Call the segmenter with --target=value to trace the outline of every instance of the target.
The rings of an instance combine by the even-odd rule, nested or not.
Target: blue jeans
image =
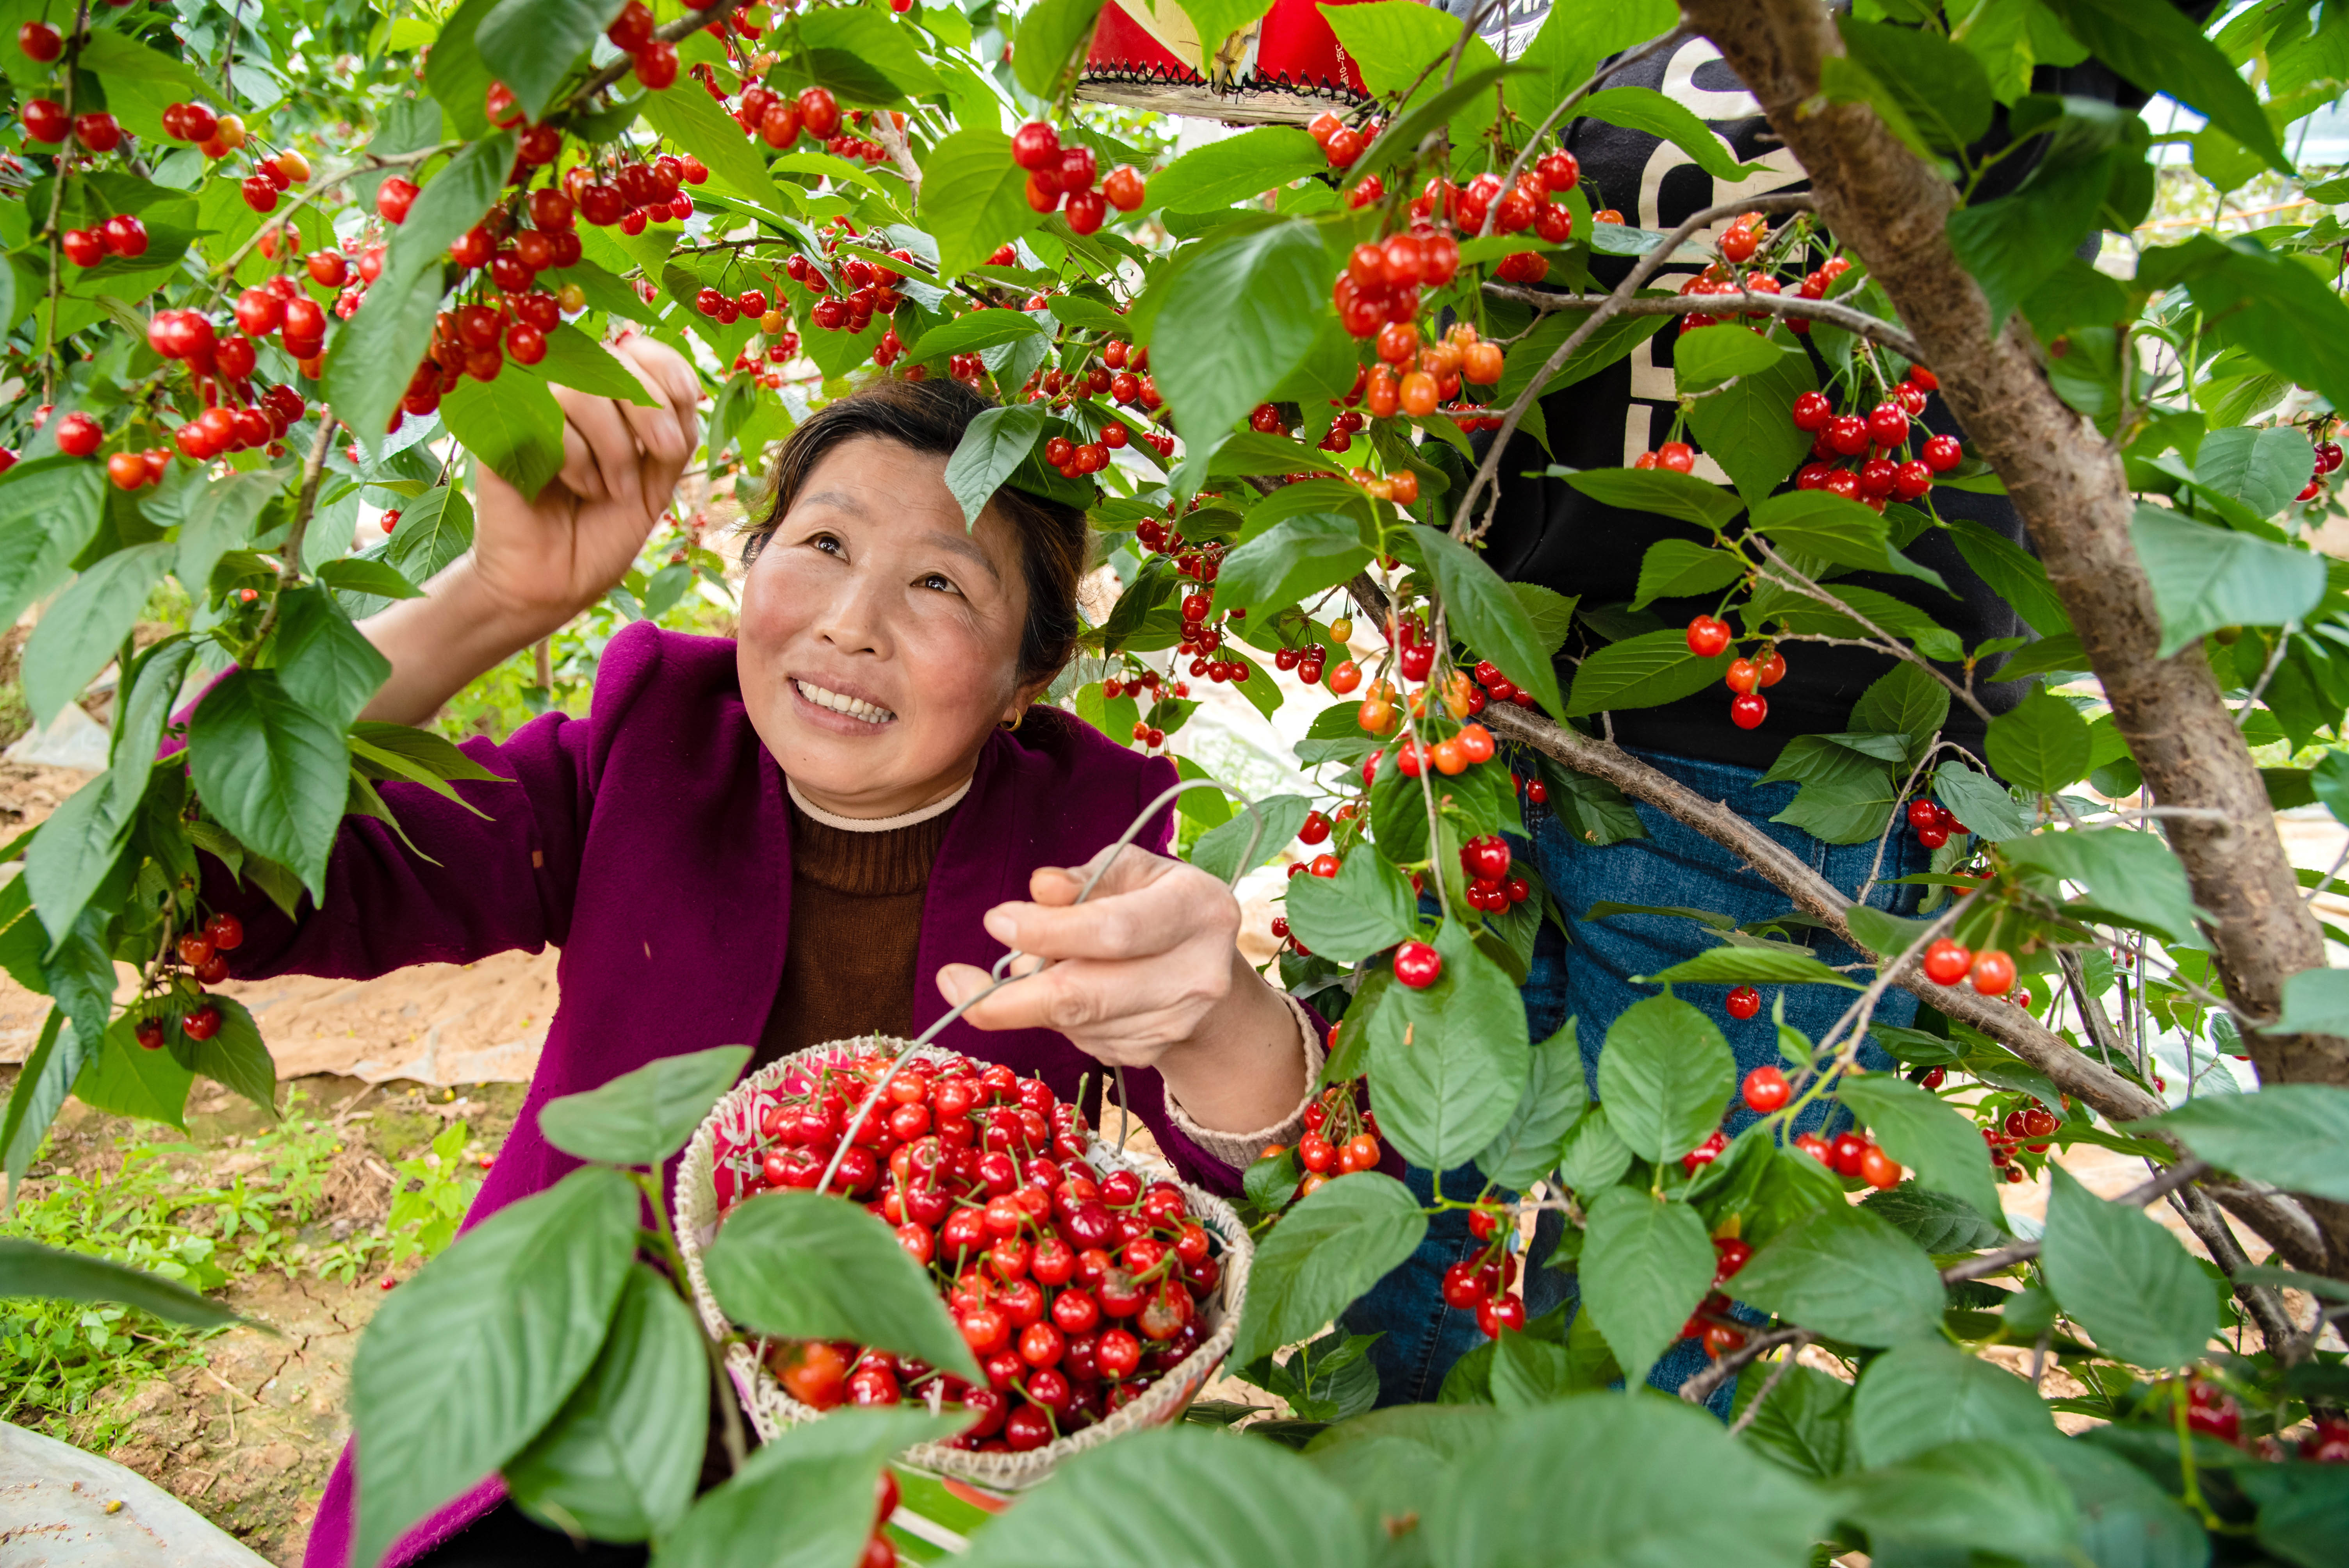
[[[1685,917],[1621,914],[1593,921],[1588,913],[1599,903],[1706,909],[1742,923],[1788,913],[1788,898],[1726,849],[1643,803],[1637,808],[1649,836],[1600,848],[1574,840],[1546,808],[1527,807],[1531,858],[1566,915],[1571,944],[1545,922],[1523,992],[1530,1036],[1538,1041],[1573,1016],[1594,1094],[1598,1057],[1608,1028],[1623,1011],[1660,988],[1633,985],[1630,975],[1654,974],[1713,944],[1702,923]],[[1381,1380],[1381,1405],[1431,1401],[1454,1361],[1483,1340],[1471,1315],[1445,1307],[1439,1293],[1444,1269],[1476,1250],[1462,1211],[1438,1215],[1414,1255],[1384,1277],[1341,1318],[1350,1332],[1383,1334],[1371,1354]],[[1877,842],[1831,846],[1795,828],[1769,821],[1795,796],[1795,783],[1755,784],[1761,772],[1738,766],[1643,753],[1641,759],[1709,799],[1723,800],[1845,892],[1855,895],[1875,863]],[[1682,985],[1674,993],[1703,1009],[1721,1026],[1737,1058],[1739,1075],[1779,1058],[1769,1007],[1744,1022],[1727,1016],[1725,985]],[[1928,868],[1929,853],[1906,831],[1895,831],[1868,903],[1905,916],[1914,914],[1925,889],[1888,883]],[[1546,1213],[1527,1262],[1526,1305],[1529,1317],[1578,1296],[1573,1276],[1544,1266],[1561,1221]],[[1785,1020],[1816,1040],[1848,1005],[1849,993],[1820,986],[1797,986],[1785,990]],[[1677,1343],[1649,1375],[1651,1386],[1671,1392],[1705,1363],[1702,1347],[1693,1340]],[[1819,932],[1797,927],[1788,934],[1832,966],[1860,962],[1864,955]],[[1915,997],[1894,988],[1878,1004],[1876,1022],[1904,1026],[1915,1017]],[[1471,1167],[1445,1174],[1447,1194],[1470,1194],[1482,1184]],[[1735,1099],[1726,1127],[1732,1137],[1757,1119]],[[1878,1071],[1894,1064],[1871,1042],[1860,1059]],[[1433,1184],[1415,1168],[1408,1179],[1424,1202]],[[1725,1416],[1733,1384],[1717,1392],[1713,1405]],[[1805,1126],[1820,1129],[1826,1106],[1806,1114]]]

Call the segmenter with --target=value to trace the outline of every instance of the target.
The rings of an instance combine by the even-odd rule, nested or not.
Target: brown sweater
[[[927,877],[958,806],[907,827],[867,832],[828,826],[809,816],[793,799],[790,802],[792,870],[787,957],[777,1004],[759,1044],[755,1066],[826,1041],[869,1034],[910,1036],[914,996],[925,978],[915,974]]]

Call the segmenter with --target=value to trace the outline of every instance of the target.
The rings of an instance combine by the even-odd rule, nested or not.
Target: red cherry
[[[1988,995],[2003,995],[2013,987],[2016,974],[2014,963],[2010,955],[2001,950],[1990,949],[1976,954],[1971,968],[1971,983],[1977,993]]]
[[[60,237],[60,249],[66,260],[76,267],[88,267],[98,263],[104,258],[105,249],[103,241],[98,230],[67,230]]]
[[[1833,417],[1832,404],[1823,393],[1814,390],[1801,393],[1793,403],[1791,411],[1793,422],[1800,429],[1812,433],[1823,429]]]
[[[60,104],[45,98],[36,98],[25,103],[21,112],[26,132],[34,140],[45,143],[62,143],[70,132],[72,123]]]
[[[1702,658],[1716,657],[1727,647],[1731,638],[1731,629],[1725,622],[1710,615],[1701,614],[1691,621],[1687,632],[1687,641],[1692,653]]]
[[[47,23],[36,20],[22,24],[17,34],[17,43],[22,53],[37,63],[47,64],[57,60],[62,51],[63,40],[58,29]]]
[[[678,58],[676,44],[656,37],[634,54],[633,71],[637,80],[649,90],[663,90],[674,84],[678,72]]]
[[[207,1002],[184,1016],[181,1022],[181,1029],[190,1038],[200,1041],[211,1038],[219,1031],[222,1022],[222,1016],[219,1006]]]
[[[1443,957],[1434,948],[1424,943],[1411,941],[1398,946],[1393,960],[1393,972],[1398,982],[1414,989],[1423,989],[1434,984],[1443,971]]]
[[[1758,990],[1750,985],[1740,985],[1730,992],[1725,1002],[1726,1009],[1732,1017],[1741,1020],[1751,1019],[1760,1011],[1762,998]],[[1776,1072],[1775,1068],[1765,1068],[1757,1071]]]
[[[1731,707],[1731,717],[1733,724],[1742,728],[1752,729],[1761,725],[1766,717],[1768,707],[1767,699],[1755,693],[1748,692],[1733,697]]]
[[[1766,1115],[1782,1109],[1790,1098],[1791,1088],[1783,1070],[1774,1064],[1766,1064],[1754,1069],[1745,1078],[1743,1087],[1743,1097],[1746,1105],[1756,1113]]]
[[[1897,1186],[1902,1178],[1904,1169],[1879,1147],[1871,1142],[1865,1149],[1860,1159],[1858,1173],[1868,1184],[1880,1190]]]
[[[58,450],[71,457],[86,458],[95,453],[104,438],[104,429],[91,418],[78,411],[65,416],[58,421],[56,431],[56,443]]]
[[[1839,1175],[1857,1178],[1860,1173],[1862,1161],[1868,1145],[1867,1140],[1856,1133],[1847,1132],[1837,1136],[1828,1146],[1830,1166]]]
[[[1942,938],[1930,945],[1923,960],[1923,966],[1929,978],[1941,985],[1954,985],[1965,978],[1973,963],[1973,956],[1970,950],[1950,939]]]
[[[1886,400],[1871,410],[1867,418],[1867,427],[1869,437],[1878,447],[1890,448],[1903,445],[1908,438],[1909,421],[1907,410],[1896,400]]]
[[[1946,472],[1957,467],[1963,459],[1962,447],[1957,438],[1946,435],[1937,435],[1928,438],[1923,445],[1920,455],[1923,461],[1935,473]]]

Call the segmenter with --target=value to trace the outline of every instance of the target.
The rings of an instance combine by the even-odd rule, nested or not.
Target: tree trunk
[[[1818,0],[1685,0],[1686,20],[1715,44],[1809,174],[1822,222],[1863,259],[1923,351],[1974,451],[1996,469],[2024,521],[2153,797],[2162,803],[2219,811],[2223,819],[2171,819],[2168,835],[2187,872],[2196,903],[2209,913],[2213,953],[2227,995],[2251,1016],[2277,1016],[2286,976],[2324,964],[2322,939],[2275,829],[2265,789],[2199,645],[2158,659],[2159,615],[2128,531],[2134,506],[2117,452],[2057,397],[2044,374],[2037,344],[2019,315],[1993,333],[1986,298],[1953,254],[1943,227],[1956,197],[1948,181],[1889,132],[1869,108],[1818,98],[1819,60],[1843,49],[1830,15]],[[2349,1085],[2349,1043],[2333,1037],[2247,1036],[2262,1081]],[[2349,1273],[2349,1206],[2310,1201],[2336,1274]]]

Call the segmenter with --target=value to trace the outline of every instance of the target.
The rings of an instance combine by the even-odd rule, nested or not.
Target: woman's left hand
[[[1080,868],[1040,868],[1030,877],[1032,902],[999,904],[984,920],[990,935],[1020,953],[1052,960],[1051,966],[996,992],[963,1016],[976,1026],[988,1029],[1050,1027],[1107,1065],[1159,1068],[1187,1113],[1206,1126],[1238,1130],[1275,1125],[1292,1110],[1304,1093],[1304,1061],[1294,1015],[1278,993],[1255,975],[1235,944],[1240,920],[1238,904],[1224,882],[1195,867],[1129,846],[1121,851],[1084,905],[1074,905],[1078,892],[1109,851]],[[949,1003],[958,1003],[989,983],[986,970],[960,965],[942,968],[936,981]]]

